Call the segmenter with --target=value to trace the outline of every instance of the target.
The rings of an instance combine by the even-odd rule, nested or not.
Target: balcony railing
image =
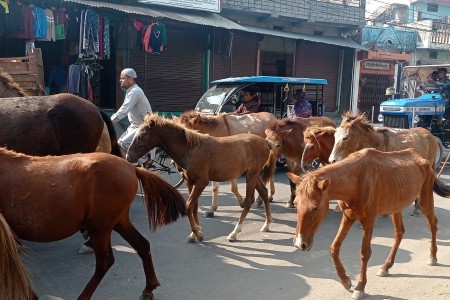
[[[222,5],[223,9],[237,10],[258,13],[264,15],[270,15],[276,17],[287,17],[302,20],[306,20],[309,22],[318,22],[338,24],[342,25],[363,26],[364,20],[365,8],[360,6],[365,0],[223,0]]]
[[[450,24],[442,22],[433,22],[433,30],[431,34],[431,43],[439,44],[443,44],[450,45]]]

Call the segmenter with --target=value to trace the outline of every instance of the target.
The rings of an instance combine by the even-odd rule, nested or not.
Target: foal
[[[450,186],[446,186],[436,179],[433,170],[427,160],[423,159],[413,148],[401,151],[385,153],[372,149],[366,149],[353,153],[347,158],[334,164],[329,165],[307,174],[303,179],[290,172],[289,177],[298,185],[296,197],[298,218],[294,241],[294,245],[302,250],[310,250],[313,244],[314,235],[320,224],[327,215],[330,199],[337,199],[343,213],[341,223],[336,236],[330,248],[330,252],[340,281],[346,289],[351,289],[351,282],[345,271],[339,256],[341,245],[355,220],[359,220],[362,225],[361,270],[358,282],[352,295],[352,299],[362,299],[367,279],[366,274],[368,261],[371,255],[371,240],[376,216],[380,214],[390,214],[394,225],[395,241],[389,255],[377,274],[379,276],[386,276],[393,265],[398,248],[405,232],[402,220],[402,210],[406,207],[419,195],[421,208],[428,221],[431,234],[431,243],[429,265],[437,265],[436,255],[437,251],[436,239],[437,227],[437,219],[434,213],[433,189],[438,195],[450,198]]]
[[[136,160],[144,154],[155,147],[159,147],[167,153],[182,170],[182,176],[186,180],[189,191],[189,197],[187,203],[187,213],[192,231],[187,240],[191,242],[196,238],[201,242],[203,238],[203,233],[199,225],[198,212],[198,198],[210,181],[230,181],[246,173],[246,193],[243,210],[238,223],[226,239],[233,241],[237,239],[237,234],[241,231],[243,222],[251,206],[255,200],[254,194],[255,188],[264,201],[266,216],[266,221],[260,231],[269,231],[269,226],[272,220],[267,190],[259,177],[260,173],[269,157],[270,148],[266,140],[256,135],[250,134],[242,134],[224,137],[214,137],[202,134],[178,124],[171,120],[152,115],[147,115],[143,123],[138,129],[127,154],[127,159],[132,162]]]

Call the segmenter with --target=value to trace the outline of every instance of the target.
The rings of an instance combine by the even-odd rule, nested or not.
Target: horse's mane
[[[374,149],[367,148],[360,151],[358,151],[351,154],[345,159],[332,164],[321,167],[314,171],[310,172],[303,176],[301,183],[298,185],[297,190],[308,197],[311,197],[315,190],[315,186],[319,180],[326,179],[336,170],[347,170],[351,169],[348,165],[352,164],[356,160],[365,156],[367,152]]]
[[[11,75],[5,72],[0,72],[0,83],[4,86],[6,90],[9,90],[17,92],[20,97],[23,97],[28,96],[24,89],[22,89],[12,77]]]
[[[180,124],[178,124],[171,119],[159,116],[156,114],[147,114],[144,120],[144,123],[149,126],[153,126],[150,124],[154,122],[154,126],[165,126],[184,131],[187,141],[189,145],[194,146],[201,144],[205,142],[211,138],[208,134],[204,134]]]
[[[353,115],[351,111],[346,111],[342,116],[342,121],[340,126],[342,127],[346,124],[347,124],[351,122],[355,122],[360,125],[363,129],[370,131],[375,131],[375,127],[371,124],[367,117],[366,113],[362,112],[359,112],[355,115]]]
[[[310,126],[308,127],[307,127],[304,133],[304,135],[305,137],[309,135],[319,135],[322,133],[330,135],[333,135],[335,132],[336,130],[337,129],[331,126],[320,127],[318,126]]]
[[[214,116],[202,114],[194,111],[195,110],[189,110],[182,114],[179,118],[182,124],[187,124],[190,126],[199,125],[203,125],[212,127],[216,127],[219,125],[218,118],[220,116],[226,115],[226,113],[222,113],[218,115]]]
[[[283,127],[293,125],[295,125],[299,123],[293,120],[295,119],[287,118],[282,118],[284,119],[279,119],[277,120],[271,125],[270,130],[276,132],[280,131]]]

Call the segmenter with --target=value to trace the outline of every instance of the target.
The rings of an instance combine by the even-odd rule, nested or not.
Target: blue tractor
[[[447,147],[450,145],[450,96],[444,91],[438,88],[433,84],[429,83],[430,78],[437,73],[437,69],[443,67],[450,70],[450,65],[426,65],[422,66],[408,66],[403,69],[408,85],[409,92],[404,92],[413,96],[413,97],[408,96],[403,99],[390,88],[386,89],[386,94],[390,99],[381,103],[380,108],[380,113],[378,120],[383,123],[383,126],[395,128],[404,128],[423,127],[429,129],[433,135],[439,138],[443,145]]]

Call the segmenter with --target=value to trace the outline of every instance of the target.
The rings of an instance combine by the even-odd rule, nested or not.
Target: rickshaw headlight
[[[420,120],[420,117],[417,115],[415,115],[413,121],[416,125]]]
[[[382,114],[379,114],[378,116],[378,120],[379,122],[383,122],[384,118]]]

